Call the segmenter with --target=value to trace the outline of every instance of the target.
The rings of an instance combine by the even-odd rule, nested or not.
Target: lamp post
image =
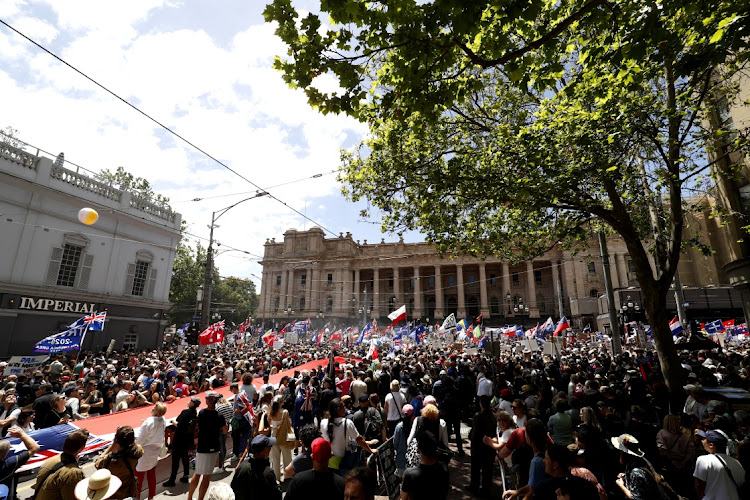
[[[215,224],[217,220],[229,210],[242,203],[249,200],[268,195],[269,193],[265,191],[258,191],[255,195],[248,197],[220,210],[212,212],[212,219],[210,229],[209,244],[206,255],[206,268],[203,289],[204,289],[201,319],[201,329],[205,329],[208,325],[210,314],[213,274],[213,233],[215,227],[220,227]]]
[[[363,320],[363,328],[367,323],[367,317],[371,312],[367,298],[367,288],[365,285],[364,294],[364,300],[362,304],[359,309],[359,314],[362,314]]]
[[[513,312],[511,304],[512,298],[510,292],[508,292],[505,298],[507,306],[507,312],[506,316],[512,316]]]
[[[621,322],[623,326],[623,331],[627,339],[628,329],[628,322],[635,317],[637,320],[637,317],[640,313],[640,305],[633,302],[629,295],[626,300],[622,305],[618,312],[620,317]]]
[[[529,316],[530,308],[526,305],[523,304],[523,299],[519,296],[517,306],[514,306],[513,310],[515,314],[522,317],[521,322],[522,327],[523,325],[523,316]]]

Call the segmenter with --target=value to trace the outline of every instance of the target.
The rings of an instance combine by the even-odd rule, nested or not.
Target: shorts
[[[220,452],[214,452],[212,453],[196,453],[195,466],[195,474],[204,475],[212,475]]]

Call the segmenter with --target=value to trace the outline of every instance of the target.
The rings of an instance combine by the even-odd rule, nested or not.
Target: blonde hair
[[[425,405],[421,411],[421,415],[425,418],[432,420],[438,420],[439,416],[439,410],[433,405]]]
[[[669,414],[664,417],[663,422],[663,429],[671,433],[675,434],[679,434],[681,431],[681,423],[679,415]]]
[[[154,409],[155,415],[160,417],[167,413],[167,405],[161,402],[159,402],[155,404]]]

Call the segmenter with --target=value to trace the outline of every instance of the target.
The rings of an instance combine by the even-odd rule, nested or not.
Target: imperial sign
[[[31,297],[23,297],[22,295],[20,304],[17,308],[22,309],[62,312],[83,313],[93,313],[96,309],[96,304],[92,303],[40,298],[36,299]]]

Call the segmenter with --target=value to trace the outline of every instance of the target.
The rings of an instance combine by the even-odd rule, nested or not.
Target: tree
[[[666,317],[666,302],[682,248],[695,239],[685,222],[687,213],[704,208],[689,197],[709,170],[706,154],[713,132],[706,127],[715,97],[733,92],[726,82],[746,64],[750,18],[739,3],[726,0],[700,2],[628,0],[506,1],[473,1],[449,0],[420,3],[410,0],[360,2],[352,0],[322,1],[321,10],[329,25],[312,13],[301,19],[289,0],[275,0],[265,9],[266,20],[278,22],[277,34],[289,47],[288,54],[274,63],[290,86],[304,88],[310,104],[323,112],[346,113],[370,124],[370,137],[355,151],[342,153],[344,192],[351,200],[367,199],[372,207],[382,210],[384,231],[420,230],[442,251],[499,256],[515,262],[538,255],[553,244],[576,245],[593,230],[606,229],[618,233],[625,241],[634,266],[666,382],[673,393],[681,393],[681,368]],[[746,147],[741,133],[732,142],[733,151]],[[332,75],[340,87],[330,92]]]
[[[4,143],[21,150],[25,150],[25,143],[18,139],[18,130],[11,127],[12,126],[7,126],[3,129],[0,129],[0,143]]]
[[[152,187],[147,179],[140,177],[136,177],[131,173],[126,171],[121,165],[114,173],[107,169],[102,169],[99,173],[94,176],[97,180],[116,186],[123,190],[129,191],[140,197],[164,206],[171,209],[169,205],[169,198],[154,192]]]
[[[214,288],[212,296],[212,311],[219,312],[221,316],[226,322],[228,326],[235,325],[239,326],[246,319],[254,314],[258,307],[259,301],[253,281],[234,277],[228,277],[219,279],[214,281]]]

